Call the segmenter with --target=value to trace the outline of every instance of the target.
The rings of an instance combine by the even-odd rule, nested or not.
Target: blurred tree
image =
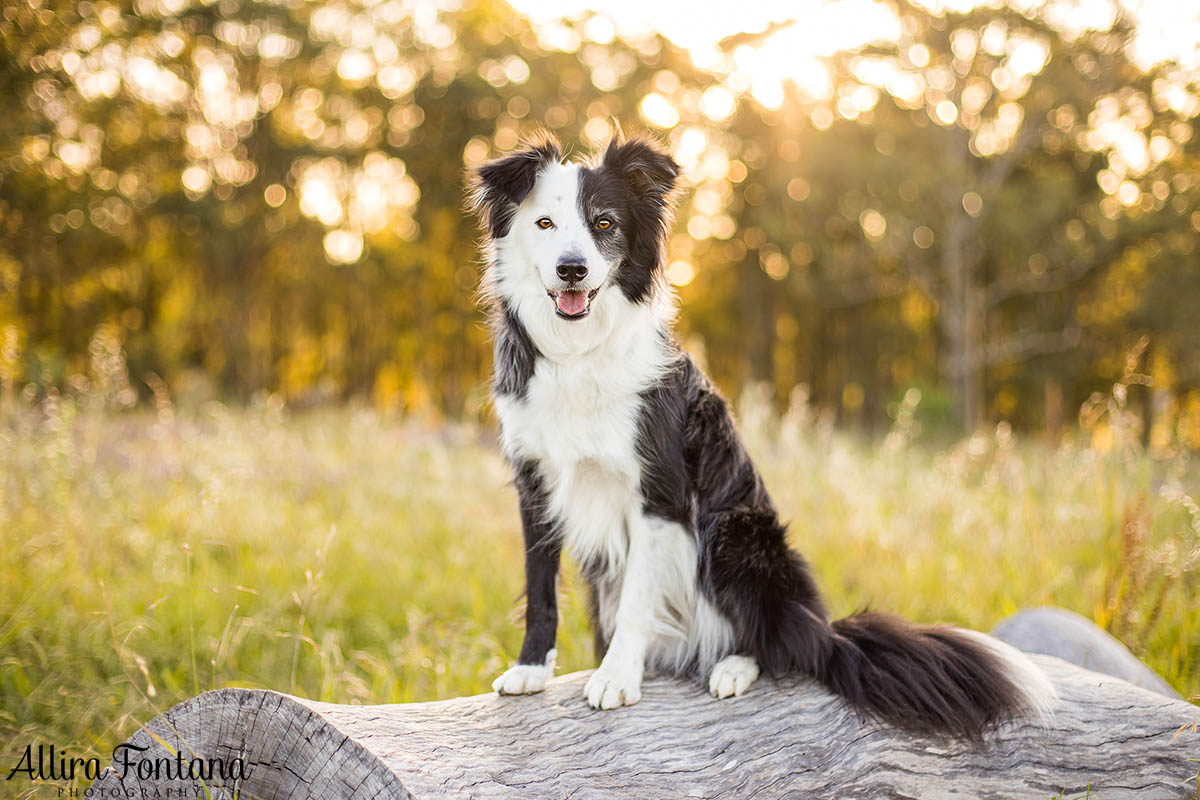
[[[474,226],[461,212],[462,172],[544,125],[581,149],[606,143],[618,121],[664,135],[686,171],[668,275],[683,297],[682,334],[725,388],[766,380],[784,397],[796,385],[849,421],[876,423],[911,384],[950,392],[963,425],[998,416],[1032,425],[1055,417],[1122,372],[1124,350],[1146,333],[1167,391],[1162,418],[1182,415],[1200,376],[1195,317],[1200,162],[1196,156],[1197,75],[1175,64],[1135,62],[1130,21],[1118,16],[1097,27],[1073,27],[1058,1],[1021,11],[1006,7],[950,13],[907,2],[883,4],[894,24],[887,40],[835,55],[802,86],[772,87],[747,54],[788,46],[788,25],[727,39],[703,63],[658,35],[622,36],[602,14],[533,25],[496,0],[298,4],[236,0],[138,0],[133,5],[39,0],[6,5],[0,20],[5,68],[0,74],[0,316],[6,381],[46,385],[79,380],[98,341],[122,343],[135,378],[156,372],[178,391],[202,377],[233,397],[278,390],[294,404],[362,395],[383,409],[478,415],[489,355],[473,296],[478,272]]]
[[[584,41],[576,24],[538,33],[502,4],[330,3],[318,6],[244,2],[199,3],[145,0],[132,9],[92,2],[10,6],[0,25],[5,44],[5,142],[0,178],[6,305],[0,307],[0,323],[14,327],[26,355],[25,381],[59,383],[84,370],[89,339],[101,325],[120,333],[136,375],[152,369],[173,381],[190,370],[211,376],[228,393],[281,390],[295,402],[365,393],[381,404],[461,413],[477,393],[488,355],[473,298],[478,260],[473,223],[460,215],[463,167],[516,144],[521,130],[541,123],[578,140],[585,125],[596,143],[611,133],[608,120],[629,112],[659,66],[698,77],[686,56],[659,39]]]
[[[743,185],[738,227],[764,242],[748,241],[763,269],[746,279],[761,287],[765,274],[792,284],[814,332],[809,352],[828,351],[828,329],[839,319],[877,352],[894,340],[871,326],[889,317],[880,304],[896,307],[894,333],[936,325],[939,371],[952,386],[959,420],[970,428],[991,415],[1010,416],[1015,410],[1011,392],[1002,392],[991,409],[984,403],[988,373],[1043,372],[1047,380],[1063,380],[1064,357],[1077,354],[1094,325],[1079,318],[1077,299],[1108,270],[1119,269],[1131,250],[1169,231],[1186,252],[1195,230],[1187,212],[1195,206],[1195,182],[1178,174],[1194,163],[1191,119],[1196,115],[1195,76],[1166,63],[1144,70],[1130,60],[1133,30],[1121,17],[1102,30],[1064,31],[1042,17],[988,7],[961,14],[942,14],[910,3],[898,3],[901,34],[892,42],[837,56],[830,64],[831,92],[828,98],[797,97],[780,112],[750,106],[731,126],[753,152],[777,144]],[[747,326],[755,378],[764,376],[774,325]],[[869,357],[861,371],[833,370],[853,401],[880,378]],[[1137,340],[1127,330],[1106,343],[1110,354]],[[910,336],[900,336],[908,353],[920,350]],[[1086,365],[1069,377],[1085,384]],[[823,377],[817,368],[810,378],[819,387]]]

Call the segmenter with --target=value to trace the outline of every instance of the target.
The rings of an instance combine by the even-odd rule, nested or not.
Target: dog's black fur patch
[[[515,210],[534,188],[538,174],[544,167],[561,159],[561,147],[553,138],[547,136],[531,143],[525,148],[507,156],[487,163],[480,167],[469,180],[469,203],[492,239],[507,236]]]
[[[525,461],[514,465],[516,486],[519,498],[525,547],[526,597],[526,632],[517,664],[544,665],[547,653],[555,646],[558,620],[557,601],[557,582],[561,552],[561,538],[546,513],[546,491],[535,462]]]
[[[494,350],[494,358],[492,387],[495,395],[523,397],[528,383],[533,374],[539,353],[519,319],[502,299],[497,304],[492,314],[491,326]]]
[[[697,373],[691,360],[681,355],[676,367],[668,372],[658,383],[641,393],[642,404],[638,423],[637,452],[642,465],[641,489],[646,513],[678,523],[691,531],[696,528],[697,491],[689,480],[686,460],[685,421],[694,388],[693,381]]]
[[[607,254],[624,251],[624,255],[616,274],[616,281],[629,301],[640,302],[648,299],[657,282],[661,282],[665,240],[671,221],[670,205],[679,168],[672,158],[646,140],[635,139],[623,142],[613,140],[598,165],[580,171],[580,207],[585,219],[591,221],[603,214],[609,214],[617,224],[611,233],[593,229],[597,246]]]

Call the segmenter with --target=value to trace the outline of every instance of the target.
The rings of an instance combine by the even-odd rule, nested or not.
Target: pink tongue
[[[572,316],[578,315],[586,309],[587,303],[586,293],[581,290],[567,290],[558,293],[556,298],[557,306],[560,312],[567,315]]]

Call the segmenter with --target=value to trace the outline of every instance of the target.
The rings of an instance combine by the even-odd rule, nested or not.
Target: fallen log
[[[192,758],[217,759],[227,767],[241,758],[245,773],[242,777],[173,780],[167,775],[142,779],[129,766],[122,777],[109,769],[94,785],[92,797],[193,797],[203,782],[214,797],[292,800],[346,798],[770,798],[774,797],[903,798],[1164,798],[1195,797],[1200,741],[1200,708],[1046,656],[1031,656],[1056,683],[1062,703],[1044,727],[1023,723],[1004,727],[978,748],[959,743],[919,739],[860,720],[838,699],[812,683],[796,679],[763,680],[740,699],[714,701],[697,682],[648,680],[639,705],[605,713],[590,710],[580,696],[587,672],[555,678],[541,695],[508,697],[489,694],[437,702],[376,706],[332,705],[261,690],[221,689],[188,700],[151,722],[128,741],[138,758],[187,763]]]

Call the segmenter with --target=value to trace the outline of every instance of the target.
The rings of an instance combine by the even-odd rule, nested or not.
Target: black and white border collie
[[[471,176],[470,204],[485,230],[484,296],[490,307],[495,353],[493,395],[502,430],[501,445],[515,472],[526,552],[526,633],[517,663],[493,683],[502,695],[539,692],[554,671],[559,557],[564,549],[581,566],[589,585],[599,664],[583,692],[591,707],[609,709],[639,702],[644,671],[703,678],[718,699],[744,693],[761,673],[796,673],[816,679],[867,716],[916,732],[974,739],[996,723],[1046,712],[1056,696],[1048,678],[1018,651],[983,634],[942,626],[918,626],[887,615],[869,612],[832,622],[804,559],[788,547],[776,510],[736,431],[726,403],[672,337],[674,298],[663,277],[665,248],[679,168],[654,142],[645,139],[615,140],[591,163],[563,163],[559,144],[545,135],[523,149],[479,167]]]

